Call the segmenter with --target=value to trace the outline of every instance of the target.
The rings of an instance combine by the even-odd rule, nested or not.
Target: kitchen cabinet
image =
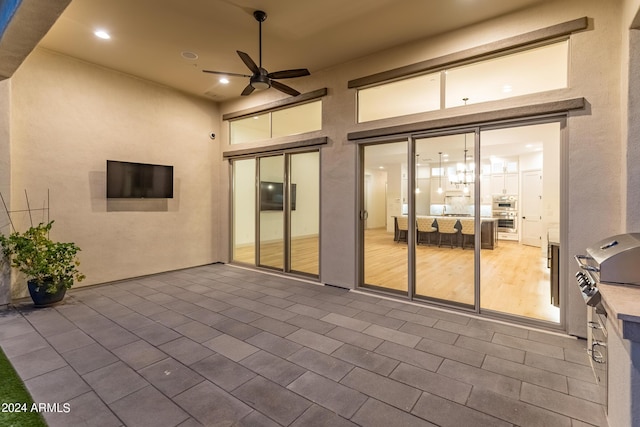
[[[515,195],[519,194],[519,178],[517,173],[502,173],[498,174],[491,174],[491,190],[492,194],[504,194]]]
[[[491,219],[486,219],[482,218],[481,221],[481,249],[494,249],[497,244],[498,240],[497,235],[497,220]]]

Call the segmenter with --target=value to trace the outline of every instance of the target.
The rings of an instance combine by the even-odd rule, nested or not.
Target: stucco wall
[[[576,268],[570,258],[594,241],[622,231],[624,214],[622,209],[624,176],[622,170],[624,144],[621,131],[620,108],[620,66],[623,56],[621,50],[621,1],[570,0],[547,4],[462,29],[432,39],[419,41],[326,70],[316,71],[310,77],[290,82],[302,93],[326,86],[330,90],[324,101],[324,134],[329,137],[330,144],[322,149],[322,218],[333,218],[322,223],[321,282],[350,287],[355,285],[357,262],[355,249],[357,232],[356,175],[357,150],[355,144],[345,139],[348,132],[433,119],[448,116],[585,96],[588,103],[587,110],[570,114],[565,134],[568,154],[563,168],[569,185],[563,196],[568,221],[564,224],[569,236],[564,246],[562,270],[568,293],[567,321],[570,334],[585,335],[585,307],[572,278]],[[467,106],[453,110],[432,112],[356,125],[355,91],[347,89],[347,82],[352,79],[441,56],[578,18],[590,17],[591,28],[571,36],[569,88],[495,102]],[[221,112],[226,113],[260,105],[281,97],[274,90],[221,105]],[[223,145],[228,141],[228,135],[223,133]],[[326,191],[327,187],[341,191]]]
[[[0,192],[3,196],[10,210],[10,172],[11,168],[10,157],[10,104],[11,84],[10,80],[0,81]],[[10,302],[10,280],[9,269],[0,260],[0,308]],[[4,208],[5,207],[0,205],[0,233],[8,233],[10,229]]]
[[[215,104],[177,91],[37,48],[12,78],[12,197],[14,209],[25,209],[24,190],[28,192],[32,207],[41,207],[50,190],[50,217],[55,220],[52,236],[59,240],[76,242],[81,248],[81,268],[88,278],[80,285],[87,285],[210,263],[219,260],[216,243],[219,229],[219,170],[218,145],[208,137],[210,132],[218,133],[218,112]],[[106,201],[106,159],[174,165],[174,198],[164,200]],[[14,283],[14,297],[23,294],[23,286]]]

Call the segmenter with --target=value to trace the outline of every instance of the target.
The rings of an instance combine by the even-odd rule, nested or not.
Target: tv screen
[[[262,181],[260,184],[260,211],[278,210],[282,212],[284,200],[283,183],[269,182]],[[296,210],[296,184],[291,184],[291,209]]]
[[[173,166],[125,162],[119,161],[107,160],[107,198],[173,198]]]

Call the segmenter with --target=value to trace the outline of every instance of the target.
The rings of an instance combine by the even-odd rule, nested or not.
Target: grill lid
[[[626,284],[640,285],[640,233],[628,233],[613,236],[602,240],[587,248],[586,250],[589,256],[586,261],[587,267],[582,267],[598,275],[598,280],[602,282]]]

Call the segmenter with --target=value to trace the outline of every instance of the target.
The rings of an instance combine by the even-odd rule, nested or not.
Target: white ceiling
[[[232,77],[229,86],[218,83],[218,76],[202,73],[202,68],[248,74],[245,66],[237,55],[236,50],[245,51],[258,63],[258,24],[251,14],[258,9],[266,11],[269,17],[263,24],[263,66],[269,71],[307,67],[311,73],[388,48],[449,31],[542,3],[556,0],[326,0],[319,1],[279,0],[73,0],[43,39],[39,46],[90,62],[218,101],[236,97],[248,83],[246,78]],[[92,35],[95,29],[105,29],[113,37],[109,40],[101,40]],[[199,59],[187,60],[180,54],[185,51],[197,53]],[[282,82],[294,87],[296,78]]]

